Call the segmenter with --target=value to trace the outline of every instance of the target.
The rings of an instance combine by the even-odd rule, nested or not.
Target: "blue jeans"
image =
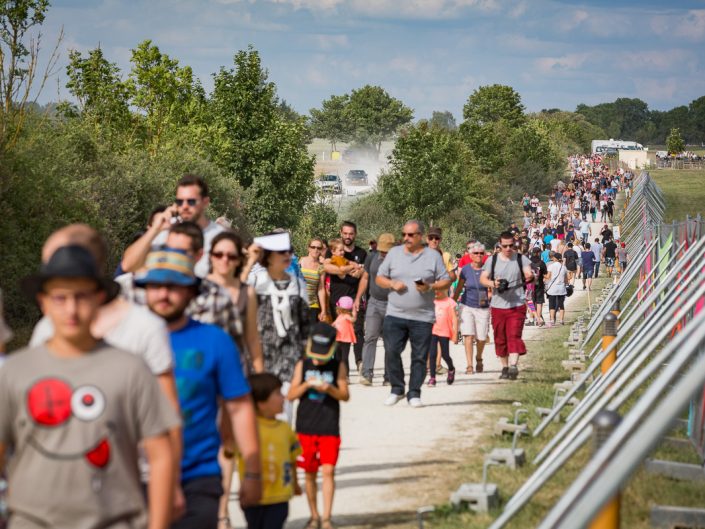
[[[411,344],[411,366],[407,399],[419,398],[426,373],[426,364],[428,356],[433,324],[429,322],[425,322],[400,318],[393,316],[386,316],[383,325],[383,336],[385,348],[385,368],[389,378],[392,394],[403,395],[405,388],[404,371],[401,356],[407,342]]]

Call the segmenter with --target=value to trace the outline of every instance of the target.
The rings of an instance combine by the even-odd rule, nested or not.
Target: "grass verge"
[[[694,216],[698,214],[705,214],[705,170],[686,170],[658,169],[649,171],[650,175],[663,191],[666,203],[665,222],[685,220],[686,215]]]

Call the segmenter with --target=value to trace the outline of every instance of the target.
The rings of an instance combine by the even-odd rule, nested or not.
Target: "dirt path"
[[[472,448],[480,434],[492,426],[483,419],[487,405],[502,403],[493,398],[493,392],[502,384],[511,383],[498,380],[500,365],[491,343],[485,350],[485,374],[465,375],[466,362],[462,344],[451,346],[451,354],[459,374],[451,387],[445,384],[445,375],[438,376],[439,384],[434,388],[424,387],[422,391],[423,408],[413,409],[403,401],[390,408],[382,404],[390,389],[380,385],[383,368],[383,349],[381,340],[378,344],[374,387],[363,387],[356,383],[357,377],[353,376],[350,402],[342,404],[342,449],[337,470],[337,485],[333,521],[339,527],[370,528],[393,527],[415,528],[416,509],[424,505],[447,502],[450,492],[458,488],[457,480],[447,478],[456,475],[467,451]],[[309,516],[305,497],[295,497],[290,504],[289,529],[301,529]],[[568,298],[566,320],[571,321],[576,317],[575,306],[587,296],[579,286],[573,297]],[[529,342],[540,341],[543,334],[552,330],[526,327],[524,337]],[[237,505],[233,502],[231,509],[233,525],[239,529],[245,525]],[[409,354],[407,349],[404,356],[407,375]],[[543,317],[548,319],[547,308]]]

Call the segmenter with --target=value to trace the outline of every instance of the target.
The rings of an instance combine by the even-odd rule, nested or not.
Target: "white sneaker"
[[[392,393],[391,393],[384,402],[385,407],[386,406],[392,406],[396,404],[405,397],[403,396],[405,395],[399,395]]]
[[[416,397],[414,398],[409,399],[408,403],[411,407],[415,408],[419,408],[423,407],[423,404],[420,398]]]

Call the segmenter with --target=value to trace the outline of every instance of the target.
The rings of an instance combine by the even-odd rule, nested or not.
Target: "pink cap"
[[[337,301],[336,306],[342,309],[347,310],[352,310],[354,302],[352,298],[348,296],[343,296]]]

